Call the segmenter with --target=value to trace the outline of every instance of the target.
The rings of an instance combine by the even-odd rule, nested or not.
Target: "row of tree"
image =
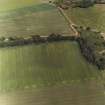
[[[75,40],[75,36],[65,36],[58,34],[53,33],[48,36],[33,35],[28,37],[22,38],[24,37],[1,37],[0,40],[0,47],[7,47],[12,46],[10,47],[14,46],[25,45],[35,43],[39,44],[37,43],[43,43],[50,42],[59,41],[72,40],[70,41]]]
[[[85,8],[92,6],[97,3],[105,3],[105,0],[55,0],[56,4],[61,5],[62,4],[66,6],[78,7]]]

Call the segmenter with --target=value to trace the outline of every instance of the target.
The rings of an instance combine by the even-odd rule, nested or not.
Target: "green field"
[[[61,42],[59,43],[54,43],[38,45],[34,45],[26,46],[22,47],[12,48],[1,49],[0,52],[0,84],[1,91],[18,89],[43,87],[50,86],[54,86],[62,84],[67,84],[78,81],[76,82],[87,80],[96,79],[101,76],[100,75],[100,74],[97,69],[97,68],[86,62],[82,56],[78,47],[78,44],[75,42]]]
[[[89,27],[94,28],[100,31],[101,31],[105,32],[105,5],[96,5],[94,6],[89,8],[83,9],[85,8],[73,8],[66,11],[68,15],[76,24],[84,26],[91,26]]]
[[[54,43],[49,43],[38,45],[32,45],[20,47],[8,48],[4,48],[0,50],[0,104],[5,105],[100,105],[100,104],[104,105],[105,104],[104,97],[105,99],[104,89],[101,80],[101,75],[97,68],[86,61],[81,54],[80,51],[78,44],[75,42],[56,42]]]
[[[19,8],[31,5],[36,4],[34,5],[39,4],[44,2],[44,0],[0,0],[0,12],[5,11],[6,11]]]
[[[81,54],[78,44],[75,42],[58,42],[60,43],[54,42],[56,43],[49,43],[37,45],[22,46],[18,47],[0,49],[0,105],[104,105],[105,103],[104,98],[105,100],[105,90],[103,85],[104,81],[102,79],[102,75],[100,71],[94,66],[90,64],[85,60]],[[11,11],[5,12],[0,13],[0,36],[26,36],[39,34],[40,35],[48,35],[52,33],[60,33],[65,35],[69,35],[73,34],[65,20],[56,8],[48,4],[41,2],[45,0],[29,0],[31,1],[21,0],[20,2],[15,0],[11,0],[4,6],[8,6],[6,8],[2,6],[0,8],[1,11],[6,10],[16,9]],[[90,25],[95,27],[99,27],[103,30],[105,26],[104,23],[104,8],[98,7],[94,7],[87,9],[74,9],[67,11],[72,20],[80,25]],[[105,75],[103,71],[103,77]],[[2,4],[0,1],[0,5]],[[102,22],[102,27],[101,25]]]
[[[67,35],[70,34],[68,35],[72,34],[72,32],[69,28],[67,22],[65,20],[56,8],[48,4],[38,4],[40,5],[30,6],[32,7],[27,7],[20,9],[15,10],[10,12],[4,13],[0,15],[0,36],[21,36],[38,35],[36,34],[43,35],[48,35],[52,33],[59,33]]]

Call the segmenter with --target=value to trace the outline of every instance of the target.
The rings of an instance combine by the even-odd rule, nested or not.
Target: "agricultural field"
[[[95,67],[90,64],[89,65],[82,56],[78,47],[78,44],[75,42],[61,42],[59,43],[54,43],[38,45],[33,45],[21,47],[13,48],[8,48],[0,50],[0,90],[3,91],[8,91],[18,89],[33,88],[59,85],[62,84],[68,84],[74,81],[80,82],[81,81],[87,80],[96,79],[101,76],[99,72],[96,67]]]
[[[0,12],[7,11],[8,11],[19,8],[24,7],[35,4],[36,5],[42,3],[46,1],[46,2],[49,0],[17,0],[19,1],[15,0],[2,0],[4,1],[1,0],[0,3]]]
[[[53,42],[55,43],[50,43],[35,45],[22,46],[18,47],[14,47],[4,48],[0,49],[0,104],[3,105],[104,105],[105,103],[104,98],[105,100],[105,93],[103,76],[101,72],[94,66],[86,61],[81,54],[78,44],[75,42]],[[13,6],[7,3],[7,8],[0,7],[2,11],[10,10],[8,12],[1,12],[0,15],[0,36],[19,36],[40,35],[48,35],[52,33],[59,33],[65,35],[72,35],[73,33],[68,26],[68,25],[64,18],[54,6],[48,4],[43,0],[30,0],[30,4],[28,1],[24,3],[24,0],[21,0],[22,3],[15,2],[15,0]],[[89,23],[89,18],[95,21],[97,20],[91,17],[93,13],[99,15],[93,8],[88,8],[94,12],[88,10],[76,9],[78,10],[72,9],[72,13],[68,11],[69,16],[72,16],[72,20],[79,24],[87,24],[85,23],[87,20],[88,25],[94,23]],[[102,19],[102,14],[104,13],[100,13]],[[87,14],[90,14],[90,18],[88,16]],[[12,11],[11,9],[16,9]],[[11,2],[14,0],[10,0]],[[95,25],[99,27],[101,26]],[[79,15],[80,11],[80,17]],[[77,20],[78,17],[78,22]]]
[[[68,16],[72,19],[73,22],[74,20],[75,24],[84,26],[87,27],[85,26],[90,26],[92,28],[100,31],[105,32],[105,5],[95,5],[95,6],[84,9],[85,8],[71,8],[65,12],[69,15]]]
[[[0,96],[0,104],[3,105],[104,105],[105,103],[105,96],[103,88],[102,88],[98,85],[97,85],[93,82],[89,82],[91,83],[77,84],[79,85],[62,86],[54,87],[41,89],[39,90],[28,90],[28,89],[23,91],[13,92],[1,95]],[[93,85],[94,83],[94,87]]]
[[[67,23],[60,13],[57,9],[57,8],[51,5],[44,3],[42,4],[34,5],[29,7],[25,7],[23,8],[11,11],[12,12],[2,13],[0,16],[0,36],[21,36],[38,35],[36,34],[41,35],[48,35],[52,33],[58,33],[66,35],[70,35],[74,33],[71,31],[73,30],[69,29],[69,27]]]
[[[92,65],[87,63],[87,62],[82,56],[80,52],[78,44],[75,42],[57,42],[53,43],[37,45],[32,45],[20,47],[8,48],[4,48],[0,50],[0,104],[5,105],[32,105],[36,104],[41,105],[66,105],[71,105],[69,104],[76,105],[88,105],[84,103],[89,103],[89,105],[97,105],[95,104],[100,105],[100,103],[105,103],[104,99],[105,95],[104,94],[104,89],[101,80],[102,77],[100,73],[95,66]]]

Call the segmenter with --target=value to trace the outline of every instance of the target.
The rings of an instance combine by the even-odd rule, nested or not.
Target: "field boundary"
[[[73,41],[77,39],[78,38],[74,35],[64,35],[56,34],[52,34],[48,36],[45,36],[41,35],[43,36],[37,35],[35,35],[22,38],[24,37],[17,38],[15,37],[16,38],[12,37],[6,38],[1,38],[0,41],[0,48],[7,47],[21,46],[31,44],[35,43],[34,44],[46,43],[51,42],[67,41]]]

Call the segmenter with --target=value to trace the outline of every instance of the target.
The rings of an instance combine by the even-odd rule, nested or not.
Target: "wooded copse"
[[[82,55],[91,63],[96,65],[100,70],[104,70],[105,68],[105,49],[104,51],[105,47],[105,42],[104,37],[100,34],[102,33],[94,31],[89,28],[85,29],[81,29],[80,32],[80,38],[79,36],[78,40],[80,47]]]

